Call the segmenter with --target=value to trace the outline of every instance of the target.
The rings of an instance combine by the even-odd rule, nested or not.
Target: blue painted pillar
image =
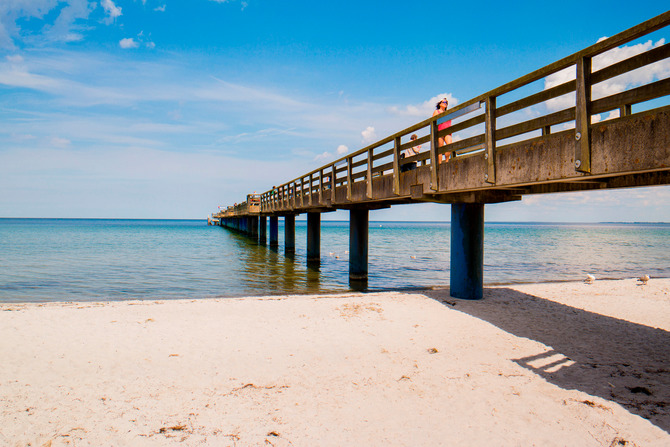
[[[259,217],[255,216],[251,216],[253,217],[249,217],[250,230],[249,234],[252,239],[256,240],[258,239],[259,221]]]
[[[355,281],[366,280],[368,276],[368,254],[369,212],[367,209],[352,209],[350,212],[350,228],[349,259],[349,279]]]
[[[276,216],[270,216],[270,246],[273,247],[277,247],[278,245],[278,217]]]
[[[260,216],[259,219],[259,241],[262,245],[266,243],[267,235],[267,218],[264,216]]]
[[[320,261],[320,213],[310,212],[307,215],[307,261]]]
[[[452,297],[467,299],[481,299],[483,295],[484,207],[483,203],[456,203],[451,205],[451,242],[450,293]]]
[[[295,215],[291,214],[284,217],[285,235],[285,253],[293,253],[295,250]]]

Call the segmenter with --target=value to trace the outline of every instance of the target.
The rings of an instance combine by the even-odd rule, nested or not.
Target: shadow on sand
[[[549,382],[566,389],[574,389],[618,403],[630,411],[647,419],[670,434],[670,332],[579,309],[513,290],[501,287],[485,289],[484,299],[477,301],[458,300],[450,297],[448,289],[423,291],[424,295],[449,305],[455,309],[490,323],[511,334],[537,341],[548,346],[552,350],[537,355],[512,360],[544,378]]]

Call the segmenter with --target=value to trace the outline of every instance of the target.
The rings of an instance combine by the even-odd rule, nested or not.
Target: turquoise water
[[[194,220],[0,219],[0,301],[71,301],[229,297],[255,295],[348,291],[348,222],[322,222],[320,267],[308,269],[305,256],[306,222],[296,221],[296,254],[288,257],[283,252],[283,228],[280,221],[280,245],[278,251],[259,245],[234,232]],[[582,280],[588,272],[599,278],[623,278],[649,274],[653,277],[670,277],[670,224],[567,224],[487,223],[485,233],[485,284],[571,280]],[[449,285],[449,223],[370,222],[369,243],[369,290]]]

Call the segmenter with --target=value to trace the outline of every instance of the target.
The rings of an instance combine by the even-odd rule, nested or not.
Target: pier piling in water
[[[367,280],[368,274],[368,243],[369,221],[369,211],[366,209],[351,209],[350,214],[349,268],[349,279],[355,281]]]
[[[276,216],[270,216],[270,246],[273,247],[277,247],[278,245],[278,217]]]
[[[320,260],[320,213],[316,212],[307,212],[307,260],[311,262]]]
[[[285,235],[285,253],[295,253],[295,214],[291,214],[284,217]]]
[[[484,211],[484,204],[478,203],[458,203],[451,205],[450,289],[451,296],[464,299],[481,299],[483,295]]]
[[[259,219],[259,243],[260,243],[264,245],[266,243],[267,235],[267,218],[264,216],[260,216]]]

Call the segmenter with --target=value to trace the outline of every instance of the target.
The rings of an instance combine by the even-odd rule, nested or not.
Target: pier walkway
[[[616,35],[430,118],[258,195],[251,195],[240,205],[232,206],[213,215],[213,220],[225,227],[237,229],[263,241],[267,238],[267,217],[270,221],[270,245],[277,245],[278,217],[285,218],[285,244],[288,252],[295,248],[295,214],[307,213],[307,260],[320,259],[320,213],[341,209],[350,210],[350,281],[366,281],[368,269],[368,211],[394,205],[427,202],[451,204],[451,237],[450,294],[456,298],[481,299],[483,291],[484,204],[521,200],[524,195],[670,184],[670,78],[656,79],[630,89],[611,93],[608,83],[654,64],[668,64],[670,44],[662,44],[627,59],[602,67],[599,55],[668,26],[670,15],[669,11]],[[568,69],[575,79],[554,86],[554,74]],[[403,157],[404,151],[419,145],[423,146],[418,155]],[[439,139],[453,135],[453,143],[440,146]],[[451,127],[439,130],[439,124],[451,120]],[[448,162],[439,162],[446,155],[451,157]]]

